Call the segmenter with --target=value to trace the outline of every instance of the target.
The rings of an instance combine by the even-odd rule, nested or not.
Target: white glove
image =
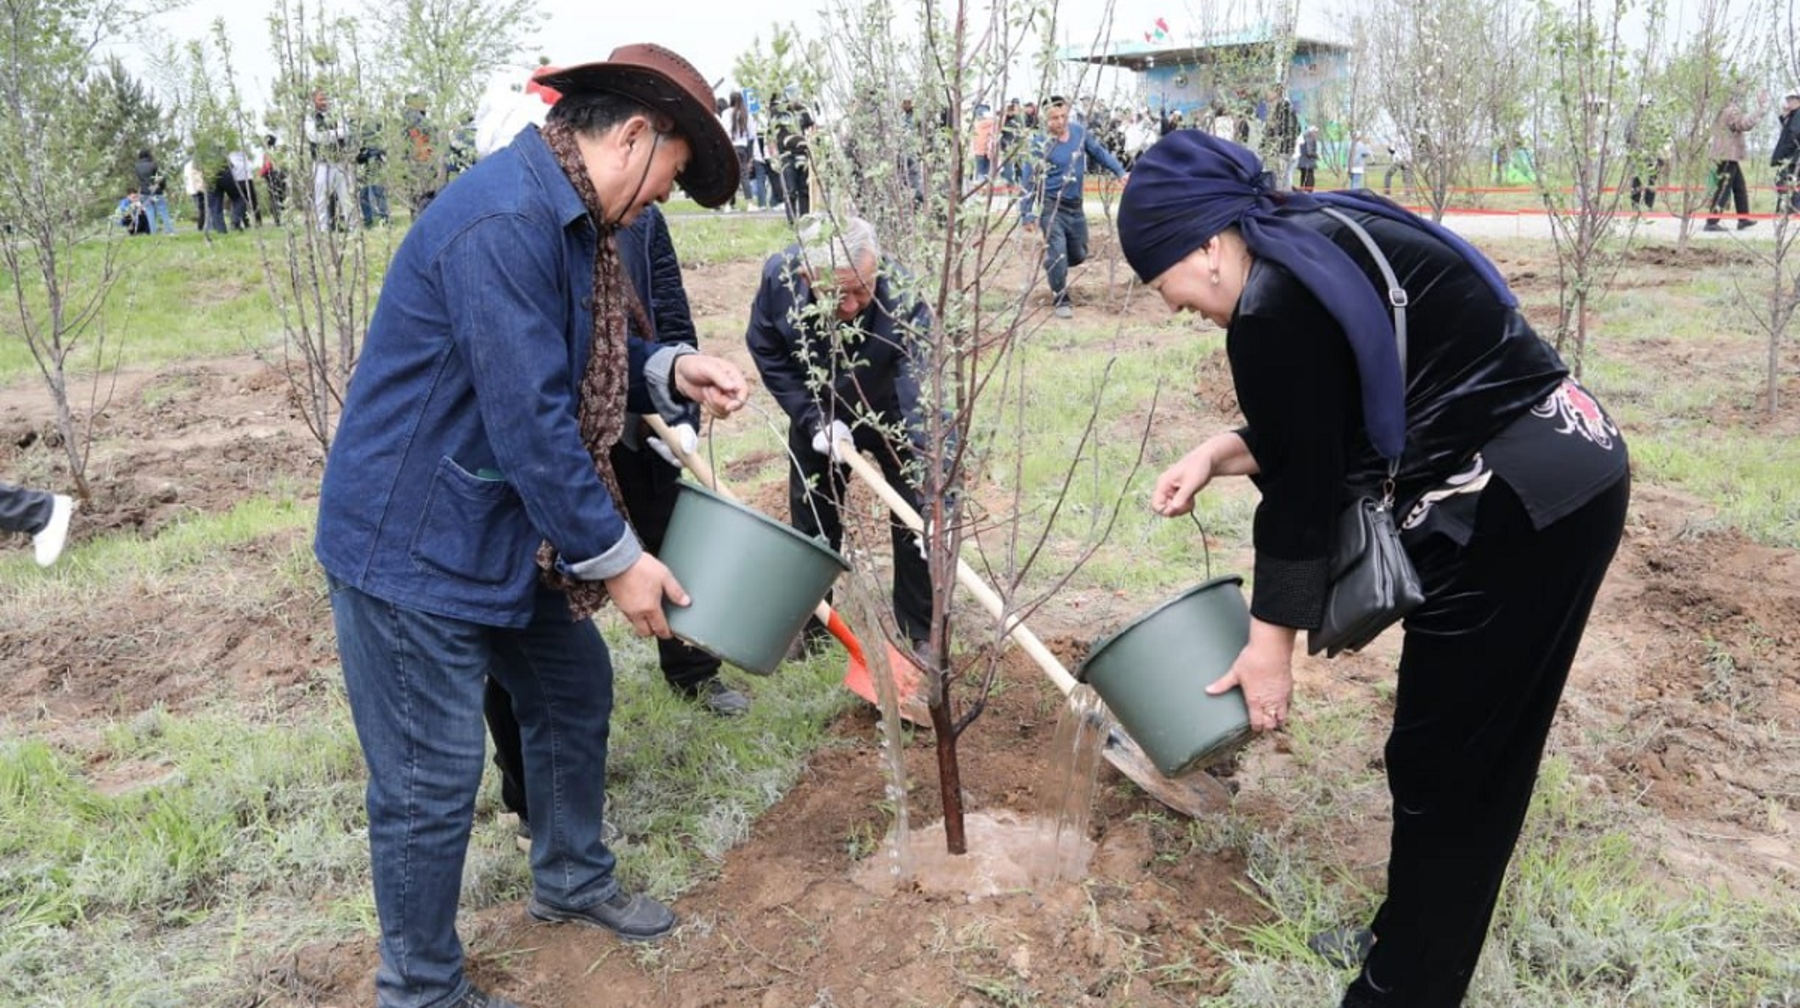
[[[843,451],[839,446],[840,442],[851,440],[851,432],[848,426],[840,420],[834,420],[828,428],[821,428],[815,434],[812,440],[813,451],[825,456],[833,463],[844,464]]]
[[[684,423],[673,426],[670,430],[676,440],[682,454],[691,456],[696,452],[698,445],[697,433],[691,425]],[[669,464],[678,469],[684,467],[681,458],[660,438],[652,436],[645,439],[648,447]]]

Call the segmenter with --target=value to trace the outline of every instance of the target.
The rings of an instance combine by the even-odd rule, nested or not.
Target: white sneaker
[[[33,536],[36,563],[43,567],[48,567],[56,561],[64,547],[75,503],[69,496],[54,495],[52,516],[45,528]]]

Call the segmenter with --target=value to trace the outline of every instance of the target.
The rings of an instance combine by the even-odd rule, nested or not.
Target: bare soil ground
[[[1157,805],[1104,765],[1089,878],[975,901],[955,892],[874,893],[853,882],[855,837],[879,836],[888,826],[871,713],[844,715],[791,792],[756,824],[751,840],[731,853],[718,876],[677,901],[687,926],[653,951],[631,950],[592,930],[529,926],[516,905],[475,912],[462,921],[477,979],[534,1005],[962,1005],[1034,993],[1032,1004],[1176,1006],[1207,992],[1213,957],[1194,924],[1209,918],[1249,924],[1264,912],[1246,890],[1242,859],[1193,852]],[[1672,882],[1716,884],[1766,899],[1795,889],[1800,869],[1800,555],[1717,530],[1702,502],[1640,482],[1623,547],[1600,601],[1551,746],[1571,758],[1586,785],[1641,809],[1629,827],[1661,854],[1658,869]],[[177,607],[149,592],[124,604],[56,614],[57,628],[0,626],[0,715],[54,733],[159,705],[176,710],[228,696],[307,702],[319,667],[332,665],[328,609],[316,593],[247,610],[228,599]],[[98,500],[76,522],[76,541],[124,529],[149,535],[188,512],[218,512],[276,485],[316,488],[320,460],[278,374],[249,359],[224,359],[124,375],[103,416],[94,458]],[[987,715],[963,738],[963,779],[971,809],[1036,813],[1059,706],[1055,692],[1021,657],[1009,655],[1005,682]],[[272,1003],[351,1005],[372,1001],[373,941],[308,948],[264,978]],[[732,264],[695,270],[688,278],[703,332],[735,351],[756,266]],[[0,472],[44,464],[49,418],[35,386],[0,389]],[[1386,681],[1393,652],[1391,640],[1360,657],[1299,664],[1298,718],[1309,704]],[[1148,598],[1047,610],[1037,631],[1073,655]],[[1283,772],[1283,741],[1259,741],[1236,776],[1241,810],[1274,822],[1285,811],[1259,796],[1258,777]],[[1203,432],[1230,418],[1229,379],[1214,361],[1178,410],[1178,422]],[[1374,808],[1338,838],[1379,883],[1386,809]],[[939,807],[930,739],[923,735],[907,751],[915,823]],[[246,546],[241,564],[253,570],[293,552],[298,536]],[[1342,758],[1378,763],[1382,728],[1374,723]],[[1650,253],[1636,265],[1676,277],[1694,268],[1692,260]],[[1654,364],[1680,374],[1691,348],[1649,346]],[[1526,287],[1554,268],[1547,262],[1502,262]],[[753,500],[780,514],[779,486],[751,487]],[[1107,295],[1091,272],[1077,292],[1096,307]],[[1140,300],[1131,313],[1160,320],[1161,308]],[[1745,372],[1759,364],[1746,347]]]

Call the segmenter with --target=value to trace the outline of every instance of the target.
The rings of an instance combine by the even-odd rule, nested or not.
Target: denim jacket
[[[591,286],[597,233],[588,213],[535,127],[526,129],[510,146],[481,161],[440,195],[410,229],[387,272],[325,467],[314,553],[330,576],[369,595],[429,613],[493,626],[524,627],[549,593],[539,592],[534,554],[541,539],[550,541],[575,576],[598,581],[625,571],[643,552],[595,470],[578,428],[579,383],[587,362],[593,324]],[[630,339],[630,411],[676,413],[683,405],[669,387],[675,359],[691,347],[660,346]]]

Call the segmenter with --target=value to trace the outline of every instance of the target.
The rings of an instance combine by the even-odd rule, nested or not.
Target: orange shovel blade
[[[846,647],[848,659],[843,685],[870,704],[879,706],[879,699],[862,645],[834,609],[827,623],[828,630]],[[886,644],[890,667],[895,675],[902,718],[915,724],[928,725],[929,719],[921,693],[923,685],[923,673],[913,661],[890,643]]]

